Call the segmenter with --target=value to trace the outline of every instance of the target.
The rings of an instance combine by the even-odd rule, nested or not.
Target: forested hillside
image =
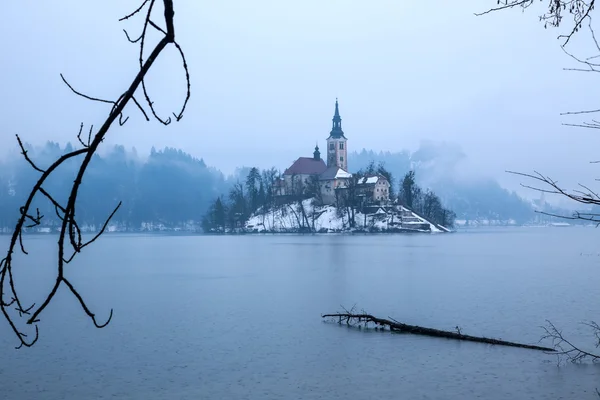
[[[101,156],[95,156],[89,168],[80,193],[77,212],[82,223],[92,227],[101,225],[119,201],[124,202],[112,221],[121,228],[129,230],[167,228],[198,228],[217,197],[223,199],[224,206],[239,219],[248,218],[263,197],[267,199],[270,195],[268,186],[256,183],[256,193],[248,190],[247,181],[251,168],[241,167],[231,176],[226,177],[217,169],[207,166],[203,161],[175,148],[153,149],[150,154],[138,155],[135,149],[127,150],[121,146],[116,146]],[[427,215],[430,207],[425,205],[439,203],[456,214],[457,220],[489,220],[504,221],[513,220],[517,223],[542,222],[543,216],[533,212],[538,207],[503,188],[492,178],[465,179],[454,175],[453,171],[464,155],[454,147],[425,144],[414,152],[376,152],[364,150],[349,155],[350,173],[368,169],[378,164],[388,171],[394,188],[402,192],[402,179],[409,171],[413,171],[416,184],[422,188],[415,198],[414,210]],[[19,209],[39,175],[16,150],[0,161],[0,230],[10,231],[18,216]],[[66,200],[69,184],[74,178],[76,160],[70,160],[43,187],[60,200]],[[73,148],[70,143],[63,147],[53,141],[38,147],[26,146],[30,156],[42,168]],[[56,226],[58,221],[53,206],[44,199],[40,198],[33,203],[44,217],[42,226]],[[279,173],[274,167],[261,173],[261,179],[268,173],[270,182]],[[552,213],[565,214],[560,210],[550,208],[546,205],[545,210]],[[246,203],[239,199],[254,195],[254,200]],[[424,196],[435,191],[436,197]]]
[[[77,212],[80,223],[90,225],[101,225],[120,200],[124,202],[112,221],[124,228],[139,228],[144,223],[162,224],[169,227],[183,226],[192,222],[197,223],[206,212],[210,203],[220,194],[228,191],[234,178],[226,179],[221,172],[206,165],[202,159],[197,159],[179,150],[168,148],[158,151],[153,148],[148,157],[140,157],[134,149],[127,151],[121,146],[116,146],[103,156],[95,156],[89,167],[79,195]],[[18,211],[40,173],[35,170],[16,152],[0,162],[0,228],[10,231],[18,216]],[[68,187],[75,177],[74,160],[57,171],[43,188],[60,200],[66,200]],[[27,147],[30,156],[42,169],[71,148],[71,143],[62,148],[57,143],[50,142],[40,148]],[[34,204],[44,216],[42,226],[55,226],[58,221],[53,206],[43,198],[38,198]]]
[[[410,170],[415,171],[418,184],[437,193],[447,207],[455,212],[457,219],[474,220],[495,220],[504,221],[513,220],[518,223],[525,223],[535,218],[533,206],[530,202],[501,187],[496,180],[489,178],[475,177],[466,179],[455,175],[456,168],[465,156],[456,146],[435,144],[424,142],[417,151],[411,153],[407,151],[397,152],[376,152],[364,150],[349,154],[349,164],[356,168],[363,168],[373,161],[381,163],[395,176],[399,177],[404,175]]]

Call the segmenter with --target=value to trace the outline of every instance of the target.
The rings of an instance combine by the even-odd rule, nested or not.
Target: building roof
[[[307,175],[320,174],[327,170],[327,167],[325,163],[322,159],[317,159],[310,157],[300,157],[287,169],[285,170],[284,175]]]
[[[357,184],[358,185],[371,185],[375,184],[380,180],[382,180],[387,181],[387,180],[384,176],[380,175],[368,175],[358,179]]]
[[[333,166],[328,168],[319,176],[320,181],[321,180],[347,179],[352,177],[352,174],[349,173],[341,168],[337,166]]]

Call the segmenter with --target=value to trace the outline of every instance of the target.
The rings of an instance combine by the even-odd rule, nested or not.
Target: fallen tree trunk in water
[[[335,321],[336,319],[339,324],[345,323],[352,326],[356,325],[372,323],[378,326],[387,327],[393,332],[406,333],[445,338],[458,340],[467,341],[522,348],[551,352],[555,352],[555,349],[540,346],[524,344],[512,342],[489,338],[466,335],[462,334],[459,329],[455,332],[441,330],[405,324],[392,319],[384,319],[375,317],[369,314],[336,313],[322,315],[322,318],[329,318]]]

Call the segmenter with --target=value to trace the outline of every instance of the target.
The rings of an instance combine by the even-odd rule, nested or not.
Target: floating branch
[[[387,319],[378,318],[372,315],[364,313],[357,314],[351,313],[335,313],[322,315],[322,318],[326,318],[333,322],[360,327],[372,324],[376,327],[387,328],[392,332],[405,333],[428,336],[475,342],[484,343],[495,345],[515,347],[549,352],[554,353],[555,349],[539,346],[518,343],[489,338],[466,335],[462,334],[460,328],[457,327],[456,332],[440,330],[401,323],[391,318]]]

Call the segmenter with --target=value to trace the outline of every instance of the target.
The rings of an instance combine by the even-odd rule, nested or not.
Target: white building
[[[362,195],[365,195],[367,200],[380,203],[389,201],[389,194],[390,184],[387,178],[379,174],[375,174],[362,177],[357,180],[357,192]]]

